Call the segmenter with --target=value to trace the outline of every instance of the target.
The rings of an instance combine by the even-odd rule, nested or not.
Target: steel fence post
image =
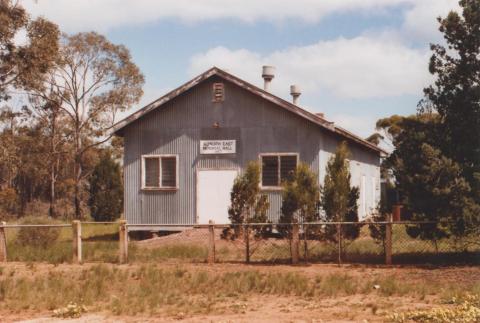
[[[292,264],[298,264],[299,260],[299,227],[298,223],[293,223],[292,226],[292,231],[291,246],[292,254],[291,256]]]
[[[209,228],[208,226],[209,232],[208,252],[208,263],[211,264],[215,263],[215,232],[214,221],[210,220],[209,221]]]
[[[120,220],[119,223],[119,261],[121,264],[129,262],[128,261],[128,234],[127,221],[125,220]]]
[[[250,252],[249,235],[249,230],[250,232],[248,224],[246,225],[245,226],[244,235],[245,241],[246,251],[246,263],[249,263],[250,261]]]
[[[385,264],[387,265],[391,265],[392,263],[392,214],[387,214],[387,222],[385,225]]]
[[[73,243],[73,263],[82,263],[82,251],[81,226],[81,222],[78,220],[74,220],[72,223]]]
[[[5,225],[6,227],[6,222],[0,222],[0,262],[7,262],[7,251]]]

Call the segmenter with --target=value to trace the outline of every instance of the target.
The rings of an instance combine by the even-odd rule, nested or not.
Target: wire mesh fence
[[[81,225],[82,233],[81,231],[82,247],[82,259],[86,262],[118,262],[119,244],[119,223],[105,222],[82,222]]]
[[[399,224],[394,223],[392,226],[392,249],[393,261],[400,264],[405,263],[414,263],[418,264],[427,263],[439,264],[444,263],[469,263],[480,264],[480,237],[474,234],[459,236],[446,236],[439,238],[432,237],[431,232],[435,231],[439,224],[437,223],[423,223],[417,224],[413,223]]]
[[[209,228],[204,226],[176,226],[174,232],[168,225],[164,225],[160,228],[166,231],[156,231],[152,235],[154,236],[147,239],[136,240],[135,234],[130,233],[130,242],[128,245],[128,258],[130,262],[172,261],[179,262],[206,262],[208,257],[209,237],[210,237]]]
[[[72,232],[70,224],[60,224],[56,225],[39,225],[35,226],[29,225],[14,225],[5,230],[6,250],[8,250],[8,260],[12,261],[35,262],[41,261],[45,262],[56,263],[69,262],[72,258]]]
[[[440,223],[413,222],[339,223],[311,223],[289,224],[270,223],[258,224],[164,225],[148,225],[148,239],[128,230],[129,225],[124,222],[107,223],[88,222],[72,224],[34,225],[0,225],[0,261],[2,261],[2,249],[6,249],[4,260],[29,262],[40,261],[53,263],[70,262],[127,262],[155,262],[162,261],[204,263],[263,263],[272,264],[305,263],[424,264],[480,264],[480,240],[478,235],[449,236],[433,239],[431,233]],[[2,234],[4,242],[2,247]]]

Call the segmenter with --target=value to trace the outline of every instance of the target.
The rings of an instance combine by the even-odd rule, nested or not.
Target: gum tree
[[[41,88],[43,84],[43,77],[53,66],[57,57],[59,46],[59,31],[57,25],[43,18],[31,19],[26,11],[17,1],[5,0],[0,0],[0,101],[8,99],[12,89],[24,89]],[[21,44],[16,40],[16,36],[22,32],[26,32],[26,38],[25,44]]]
[[[110,131],[113,125],[117,120],[118,113],[127,110],[139,101],[143,93],[142,89],[144,78],[139,69],[133,62],[127,48],[122,45],[114,45],[103,36],[93,32],[88,32],[63,37],[60,50],[60,56],[50,77],[45,82],[47,91],[36,91],[31,94],[49,103],[54,107],[59,107],[65,115],[66,122],[65,126],[70,134],[70,139],[74,164],[74,196],[75,218],[81,218],[81,197],[84,179],[90,174],[83,173],[83,166],[90,150],[110,140],[112,135]]]

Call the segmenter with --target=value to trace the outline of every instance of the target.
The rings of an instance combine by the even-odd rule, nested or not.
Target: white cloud
[[[361,115],[361,116],[349,114],[340,113],[338,114],[334,114],[330,116],[326,116],[329,121],[333,121],[337,125],[351,131],[354,131],[354,133],[364,138],[365,138],[372,134],[375,128],[376,118],[372,116]]]
[[[427,64],[429,55],[428,51],[409,48],[396,41],[382,38],[372,38],[365,35],[350,39],[340,38],[329,41],[323,41],[304,47],[292,47],[263,56],[245,49],[233,50],[222,47],[217,47],[193,56],[190,63],[190,72],[192,76],[201,72],[214,65],[228,70],[257,85],[261,85],[260,70],[261,65],[274,65],[277,69],[277,75],[272,84],[272,92],[278,94],[285,94],[290,84],[299,84],[305,94],[316,94],[321,92],[343,98],[373,98],[395,96],[399,96],[407,94],[419,95],[422,88],[431,81],[427,69]]]
[[[436,18],[440,16],[445,17],[452,10],[459,11],[460,8],[457,0],[425,0],[421,1],[418,1],[411,9],[406,12],[401,32],[407,37],[413,38],[428,42],[436,42],[441,38],[441,34],[437,31],[439,26]]]
[[[104,31],[120,26],[150,23],[167,18],[175,18],[189,23],[194,22],[217,19],[237,19],[244,22],[267,21],[276,22],[288,19],[294,18],[309,22],[316,22],[328,15],[335,13],[364,11],[369,14],[381,14],[387,8],[399,5],[408,5],[412,7],[407,16],[407,25],[415,28],[430,29],[432,25],[430,18],[444,12],[444,8],[452,7],[456,0],[295,0],[230,0],[226,1],[216,0],[95,0],[23,0],[22,4],[34,15],[43,15],[59,24],[66,32],[74,32],[94,29]]]

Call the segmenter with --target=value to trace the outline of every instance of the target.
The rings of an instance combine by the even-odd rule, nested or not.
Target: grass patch
[[[208,249],[207,247],[189,244],[180,244],[168,245],[161,247],[149,249],[147,248],[140,248],[133,244],[129,244],[129,261],[147,262],[156,261],[162,261],[168,259],[181,259],[193,262],[205,262],[208,255]]]
[[[63,228],[56,228],[48,230],[58,230],[59,234],[56,241],[46,247],[34,243],[28,244],[22,244],[18,239],[19,229],[8,228],[6,233],[7,241],[7,253],[9,261],[38,262],[45,262],[55,264],[71,262],[73,249],[72,244],[72,229],[68,227]],[[83,260],[86,262],[118,262],[118,224],[82,224],[82,242]],[[44,228],[34,228],[32,232],[41,230]],[[23,228],[24,232],[28,233],[29,228]]]
[[[413,283],[401,281],[392,276],[370,279],[339,273],[313,277],[301,273],[289,272],[283,273],[279,272],[237,271],[216,273],[211,271],[188,269],[180,267],[166,269],[152,264],[135,267],[119,267],[103,264],[99,264],[73,271],[40,271],[35,267],[27,268],[26,272],[0,276],[0,309],[15,312],[30,310],[42,311],[62,308],[71,302],[84,305],[91,311],[105,311],[118,315],[152,314],[175,315],[179,313],[187,315],[214,313],[219,314],[233,310],[240,299],[248,299],[251,295],[290,296],[311,300],[359,294],[365,295],[372,294],[387,299],[392,296],[408,296],[421,298],[425,291],[439,295],[444,288],[450,288],[446,284],[426,287],[426,283]],[[474,289],[464,288],[463,293],[473,293]],[[378,284],[380,289],[372,288]]]
[[[416,263],[425,264],[456,264],[460,263],[475,264],[480,263],[480,250],[471,249],[469,253],[464,253],[456,250],[453,242],[447,239],[438,242],[439,252],[436,253],[433,242],[413,239],[406,234],[404,225],[393,225],[393,263],[398,264]],[[18,229],[7,229],[7,238],[8,260],[13,261],[60,263],[71,262],[72,258],[72,231],[70,227],[53,229],[59,231],[59,239],[46,248],[34,243],[23,245],[17,239]],[[208,253],[207,242],[207,234],[203,240],[187,243],[180,239],[163,246],[155,248],[144,248],[133,243],[129,243],[129,262],[153,262],[171,260],[176,261],[181,260],[185,262],[206,262]],[[118,262],[118,237],[119,225],[115,224],[82,224],[82,245],[84,262],[103,262],[114,263]],[[346,263],[384,263],[383,246],[369,237],[368,228],[364,226],[358,239],[354,241],[346,243],[342,256],[342,261]],[[291,259],[289,240],[271,238],[267,240],[251,240],[250,245],[250,261],[258,263],[289,263]],[[307,240],[305,249],[305,241],[301,238],[299,248],[301,260],[313,263],[336,263],[338,258],[337,244],[325,241]],[[234,242],[224,240],[216,241],[216,258],[218,262],[245,262],[245,245],[238,241]]]

